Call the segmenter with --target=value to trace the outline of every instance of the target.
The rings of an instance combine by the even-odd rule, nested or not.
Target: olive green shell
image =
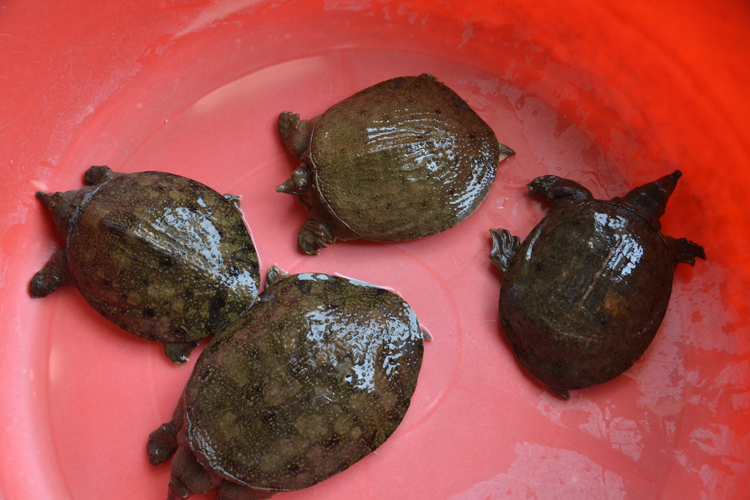
[[[233,204],[211,188],[185,177],[161,172],[143,172],[131,174],[118,174],[102,184],[81,190],[85,195],[70,224],[67,245],[68,266],[76,285],[88,303],[105,317],[128,332],[143,338],[163,342],[179,342],[196,340],[212,335],[235,319],[251,305],[257,296],[259,281],[258,258],[250,236],[240,213]]]
[[[327,209],[355,234],[366,239],[381,241],[409,240],[437,233],[454,226],[470,215],[484,200],[495,178],[501,148],[492,129],[452,90],[429,75],[392,79],[370,87],[333,106],[322,114],[313,131],[310,149],[314,182]]]
[[[340,277],[317,274],[301,274],[282,279],[265,290],[252,310],[212,340],[199,358],[185,389],[187,439],[200,463],[222,477],[255,489],[292,490],[309,487],[347,468],[380,446],[396,429],[407,410],[416,385],[423,354],[422,334],[415,313],[399,296],[387,290]]]
[[[605,201],[587,200],[568,204],[554,210],[538,224],[522,244],[509,266],[503,281],[499,306],[503,329],[526,370],[554,389],[579,389],[607,381],[626,371],[644,352],[654,337],[666,311],[670,296],[675,260],[662,236],[644,219],[627,208]]]

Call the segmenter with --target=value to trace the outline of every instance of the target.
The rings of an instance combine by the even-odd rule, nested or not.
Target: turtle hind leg
[[[297,243],[300,250],[306,254],[311,255],[317,255],[320,249],[325,248],[334,241],[333,233],[327,225],[319,221],[310,218],[299,231]]]
[[[218,484],[215,500],[261,500],[268,499],[276,495],[277,491],[260,490],[249,488],[227,480],[223,480]]]
[[[174,494],[176,498],[185,498],[193,494],[201,494],[209,491],[220,482],[219,478],[213,474],[208,472],[198,461],[191,449],[184,445],[178,447],[170,466],[172,475],[169,484],[169,499]]]
[[[188,361],[191,351],[198,345],[197,342],[191,341],[190,342],[172,343],[165,342],[164,345],[165,354],[176,366]]]
[[[193,495],[193,494],[185,484],[178,478],[172,475],[168,484],[168,493],[167,500],[178,500],[185,499]]]
[[[41,270],[35,274],[30,283],[29,288],[30,294],[34,297],[43,297],[53,292],[62,285],[68,285],[72,284],[67,267],[67,253],[65,248],[58,249]]]
[[[300,115],[285,111],[279,115],[278,122],[279,133],[288,149],[299,159],[308,149],[313,128],[313,125],[310,120],[301,120]]]
[[[520,246],[520,238],[512,235],[509,231],[501,228],[496,229],[490,229],[493,245],[491,252],[489,257],[498,268],[504,275],[507,270],[513,257],[517,252]]]
[[[670,246],[674,256],[675,263],[685,263],[694,266],[696,257],[706,260],[705,252],[703,247],[685,238],[676,239],[668,236],[663,236]]]
[[[545,195],[548,200],[556,200],[576,201],[594,199],[590,191],[575,181],[570,180],[551,175],[538,177],[528,184],[529,196],[539,193]]]

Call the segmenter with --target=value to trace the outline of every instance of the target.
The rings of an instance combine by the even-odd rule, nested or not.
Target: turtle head
[[[306,163],[302,162],[292,174],[292,176],[284,183],[276,187],[277,192],[295,195],[299,196],[305,194],[310,188],[310,173]]]
[[[82,199],[80,190],[70,190],[72,191],[48,193],[38,191],[36,195],[52,213],[53,218],[57,226],[58,232],[66,238],[70,230],[72,221]]]
[[[681,171],[677,170],[671,174],[663,177],[653,182],[648,183],[633,189],[622,198],[615,198],[611,201],[619,203],[629,208],[648,220],[655,229],[659,230],[661,226],[659,219],[664,214],[667,203],[676,186],[678,180],[682,175]]]

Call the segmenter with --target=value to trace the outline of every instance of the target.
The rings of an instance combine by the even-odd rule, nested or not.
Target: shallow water
[[[692,143],[681,143],[677,127],[669,144],[656,131],[663,116],[612,85],[618,62],[599,59],[601,74],[543,47],[549,41],[520,15],[491,23],[473,17],[443,17],[418,5],[334,0],[309,4],[254,1],[156,6],[134,21],[125,3],[105,13],[97,37],[77,18],[51,29],[67,43],[68,53],[52,55],[49,65],[71,84],[59,95],[50,76],[14,125],[32,130],[12,160],[19,175],[12,193],[18,200],[5,219],[4,319],[14,362],[6,365],[6,432],[14,457],[25,469],[22,479],[4,473],[0,497],[77,498],[164,498],[169,467],[150,467],[144,450],[148,433],[168,419],[197,356],[184,367],[173,367],[158,345],[127,335],[96,314],[73,288],[62,289],[42,300],[29,299],[26,284],[61,242],[33,191],[77,189],[88,166],[105,163],[117,171],[163,170],[191,177],[225,193],[238,194],[265,272],[274,263],[288,272],[335,273],[393,289],[404,297],[435,340],[427,344],[417,390],[403,424],[378,451],[350,469],[310,489],[283,495],[279,498],[451,498],[463,500],[538,497],[658,498],[686,492],[726,499],[746,486],[747,430],[737,415],[749,409],[747,345],[737,341],[745,323],[726,284],[732,270],[712,254],[708,234],[720,218],[707,200],[695,184],[708,177],[688,167],[665,216],[665,233],[706,244],[709,261],[677,269],[671,305],[654,343],[630,371],[610,383],[574,393],[570,403],[559,400],[522,371],[499,327],[497,304],[501,279],[489,260],[489,228],[501,226],[524,238],[548,209],[525,195],[525,183],[548,172],[583,183],[598,199],[619,196],[635,185],[668,173]],[[430,238],[402,243],[337,242],[314,258],[296,249],[296,236],[307,212],[294,198],[274,191],[297,166],[276,132],[276,117],[286,109],[311,118],[356,91],[388,78],[433,73],[467,101],[517,155],[501,163],[496,181],[482,206],[459,226]],[[682,86],[674,85],[674,106],[681,105]],[[697,100],[693,112],[713,117]],[[530,32],[541,40],[537,46],[525,38]]]

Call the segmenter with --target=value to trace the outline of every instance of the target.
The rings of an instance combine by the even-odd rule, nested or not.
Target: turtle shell
[[[252,305],[258,295],[259,267],[256,251],[241,214],[231,202],[211,188],[186,177],[156,171],[117,175],[107,169],[112,175],[104,182],[72,193],[75,198],[73,214],[63,220],[61,226],[67,229],[67,268],[72,280],[88,303],[103,316],[130,333],[146,339],[168,343],[192,341],[212,335],[227,325]]]
[[[663,238],[646,220],[625,207],[605,201],[585,200],[563,206],[554,210],[536,226],[520,247],[505,273],[500,298],[500,314],[503,328],[523,366],[533,375],[553,388],[578,389],[607,381],[626,371],[644,352],[654,337],[665,314],[670,297],[675,260]]]
[[[333,106],[321,115],[313,130],[309,151],[314,181],[325,208],[351,231],[362,238],[380,241],[396,241],[413,239],[437,233],[454,226],[470,215],[484,200],[495,178],[501,148],[492,129],[452,90],[428,74],[417,77],[395,78],[370,87]]]
[[[236,322],[212,339],[198,360],[184,392],[187,441],[201,465],[222,477],[251,488],[266,490],[293,490],[308,487],[344,470],[380,446],[392,434],[404,416],[415,388],[423,354],[422,334],[415,313],[397,294],[361,282],[322,274],[300,274],[277,281],[261,294],[255,306]]]

